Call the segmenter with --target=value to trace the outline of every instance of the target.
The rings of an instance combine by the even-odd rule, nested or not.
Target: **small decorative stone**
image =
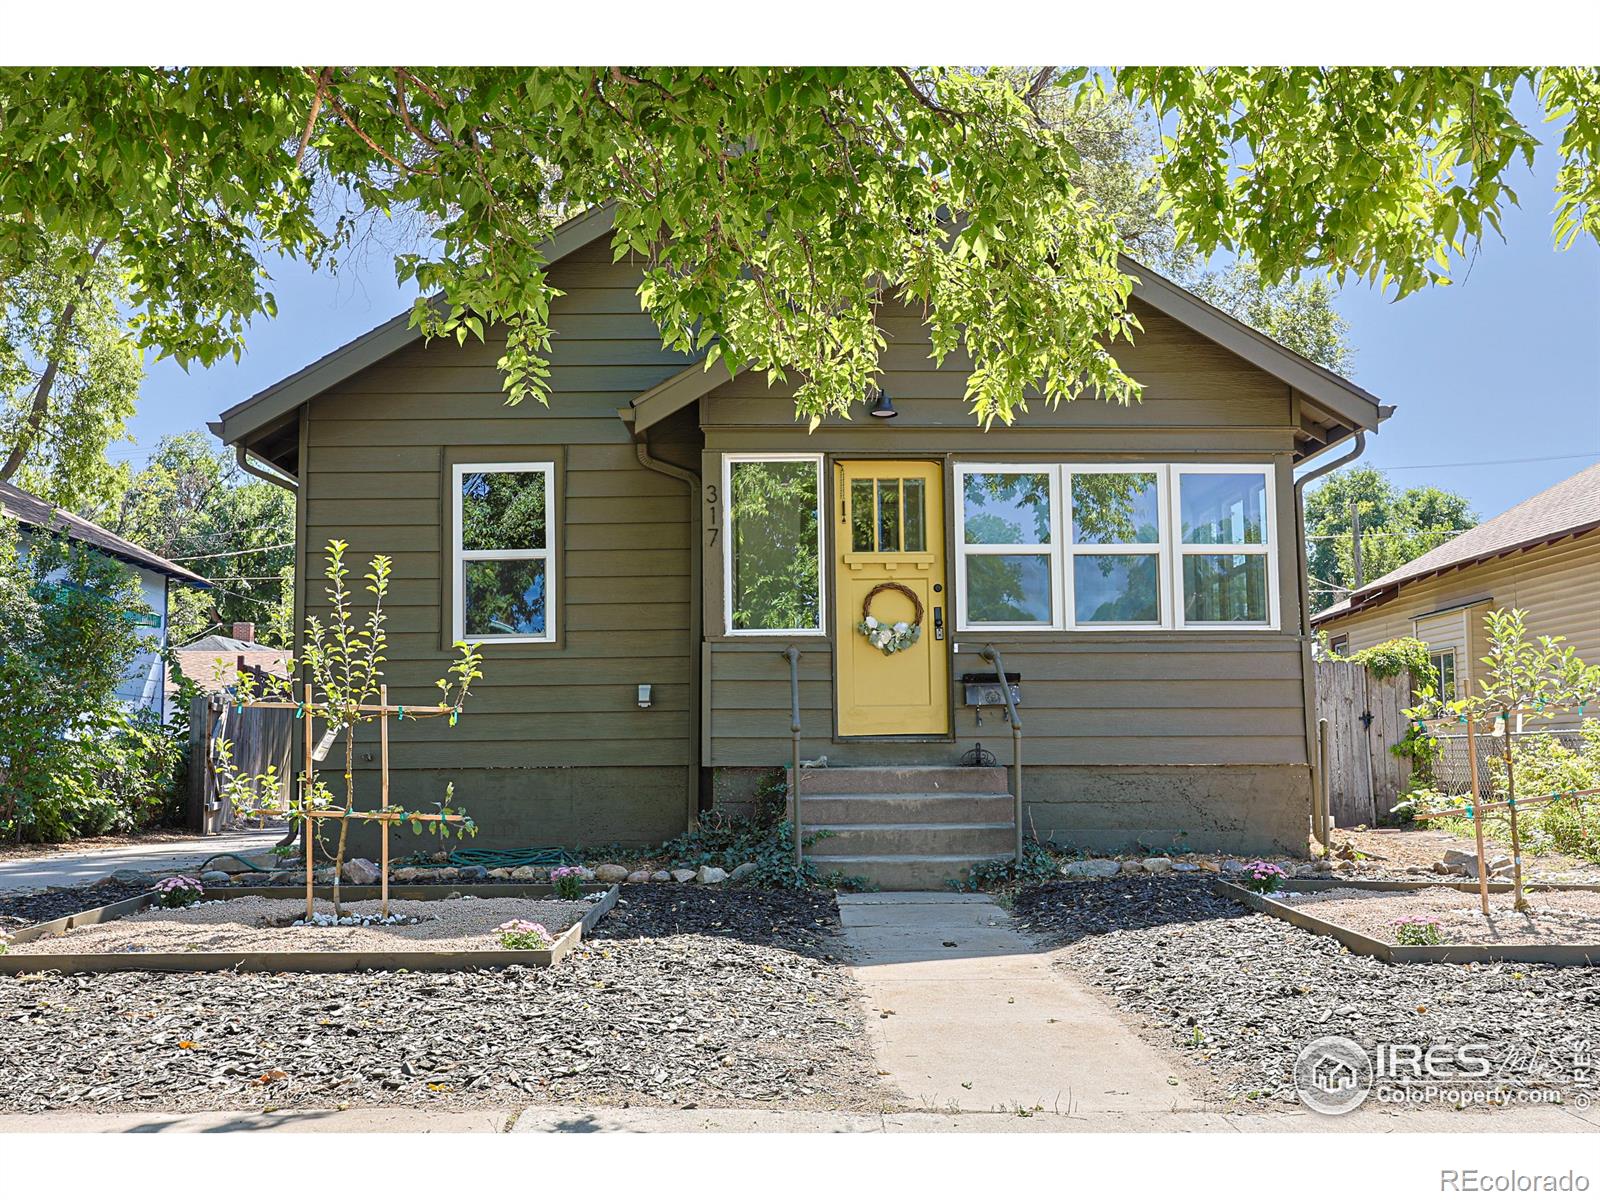
[[[637,870],[627,874],[625,881],[630,884],[634,884],[649,883],[652,877],[651,873],[645,870]]]
[[[489,878],[497,880],[510,880],[513,876],[513,868],[501,867],[499,868],[491,868],[489,871]]]
[[[512,868],[510,878],[517,881],[540,881],[548,878],[547,871],[531,865],[525,865]]]
[[[157,881],[156,877],[146,872],[129,868],[123,868],[115,871],[110,875],[110,880],[117,883],[137,886],[152,885]]]
[[[685,868],[674,869],[671,873],[671,878],[678,883],[687,883],[693,881],[696,877],[696,872]]]
[[[201,873],[200,882],[207,885],[228,885],[232,882],[232,878],[227,872],[219,870],[208,870]]]
[[[731,882],[738,882],[757,872],[759,866],[752,862],[746,862],[735,867],[728,877]]]
[[[657,883],[662,883],[671,882],[674,878],[673,873],[666,870],[658,870],[649,875],[650,882]]]
[[[343,863],[343,880],[350,884],[360,886],[373,886],[379,882],[381,875],[378,865],[364,858],[354,858]]]
[[[695,876],[698,883],[705,885],[713,885],[722,883],[729,878],[728,872],[721,868],[709,866],[701,866]]]
[[[1145,858],[1141,863],[1141,867],[1145,872],[1153,875],[1169,873],[1175,869],[1174,861],[1169,857],[1159,856]],[[1191,871],[1198,870],[1197,865],[1190,863],[1177,864]]]
[[[1116,859],[1087,859],[1072,861],[1064,864],[1061,868],[1062,875],[1071,878],[1107,878],[1121,873],[1121,865]]]
[[[416,881],[426,873],[421,869],[416,867],[403,867],[393,870],[392,877],[395,882],[402,883],[410,883]]]
[[[626,880],[630,872],[626,867],[612,863],[602,864],[593,870],[593,878],[598,882],[608,884],[618,883]]]
[[[1172,872],[1188,874],[1197,872],[1201,869],[1195,864],[1190,862],[1172,862],[1168,860],[1170,864],[1170,869]],[[1146,868],[1148,872],[1148,864],[1150,860],[1146,860]]]
[[[462,881],[482,881],[488,877],[488,869],[481,866],[471,865],[457,869],[454,877]]]
[[[1141,862],[1136,859],[1129,859],[1121,862],[1120,866],[1120,870],[1122,874],[1132,875],[1141,874],[1145,871]]]

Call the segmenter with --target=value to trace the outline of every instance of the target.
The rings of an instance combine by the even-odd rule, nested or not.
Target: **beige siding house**
[[[1414,636],[1429,644],[1436,668],[1458,696],[1473,691],[1487,647],[1483,616],[1492,609],[1523,608],[1531,635],[1562,635],[1585,662],[1600,662],[1600,466],[1596,464],[1357,590],[1352,596],[1316,615],[1314,625],[1338,652],[1353,653],[1394,638]]]
[[[485,679],[457,729],[432,721],[403,726],[392,751],[402,803],[435,800],[450,779],[491,846],[649,841],[682,832],[709,806],[742,799],[791,760],[791,647],[795,653],[802,760],[828,762],[804,773],[802,822],[838,834],[815,849],[826,865],[893,883],[933,883],[1014,846],[1010,730],[983,650],[997,648],[1022,704],[1027,834],[1090,846],[1194,844],[1243,850],[1304,847],[1310,792],[1309,631],[1301,576],[1295,467],[1380,422],[1378,400],[1129,262],[1143,334],[1117,357],[1147,390],[1140,406],[1036,403],[1013,427],[981,431],[963,399],[969,363],[935,362],[917,314],[886,303],[880,395],[808,434],[785,388],[666,352],[639,304],[640,267],[613,258],[607,209],[571,221],[549,247],[554,301],[550,405],[504,403],[496,344],[423,343],[403,316],[222,415],[218,435],[292,478],[298,496],[300,613],[321,611],[320,548],[332,537],[349,541],[352,559],[393,554],[390,690],[425,697],[458,638],[483,644]],[[865,618],[919,629],[910,647],[886,655],[858,630]]]

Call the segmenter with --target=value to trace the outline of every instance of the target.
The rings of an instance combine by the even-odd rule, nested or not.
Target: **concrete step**
[[[812,793],[827,795],[920,794],[941,792],[1002,793],[1009,791],[1006,768],[1001,767],[925,766],[837,767],[803,769],[801,773],[802,796]]]
[[[809,825],[939,822],[974,822],[1011,821],[1014,817],[1014,803],[1010,794],[1003,792],[937,792],[891,795],[802,794],[802,824]]]
[[[807,854],[808,861],[824,874],[835,872],[848,876],[858,876],[884,890],[915,891],[936,891],[948,889],[951,879],[963,880],[974,863],[1001,856],[949,854],[942,855],[887,854],[861,855]]]
[[[962,856],[991,857],[1014,851],[1014,825],[1008,822],[960,823],[951,822],[803,825],[803,837],[825,831],[829,835],[814,842],[813,849],[831,856],[918,856],[925,857]]]

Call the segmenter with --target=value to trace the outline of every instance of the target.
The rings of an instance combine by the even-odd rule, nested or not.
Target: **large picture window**
[[[730,456],[724,459],[724,504],[725,628],[732,634],[814,634],[822,632],[821,456]]]
[[[964,464],[957,466],[957,578],[959,626],[971,630],[1083,629],[1269,628],[1276,627],[1272,468],[1262,464]]]
[[[554,642],[555,583],[551,545],[554,526],[554,463],[458,464],[453,471],[453,640],[475,642]]]

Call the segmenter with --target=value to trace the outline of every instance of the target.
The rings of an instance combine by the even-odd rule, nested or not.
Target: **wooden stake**
[[[380,706],[383,711],[379,718],[380,728],[380,770],[381,788],[380,809],[387,810],[389,803],[389,755],[387,687],[384,683],[380,688]],[[386,919],[389,915],[388,895],[389,881],[389,843],[390,823],[385,821],[380,823],[381,835],[381,873],[380,878],[381,900],[381,914]]]
[[[1519,826],[1516,804],[1512,732],[1509,714],[1504,714],[1502,718],[1503,728],[1503,753],[1507,776],[1507,804],[1513,860],[1514,909],[1520,912],[1528,910],[1529,906],[1523,892]]]
[[[314,916],[314,873],[313,854],[315,827],[309,813],[312,804],[314,759],[313,717],[309,703],[305,707],[304,755],[305,771],[303,786],[303,807],[306,811],[302,832],[306,895],[306,921],[311,921]],[[309,697],[309,683],[307,687]]]
[[[1478,878],[1481,909],[1486,918],[1489,914],[1489,902],[1487,886],[1487,866],[1483,825],[1482,803],[1483,799],[1479,790],[1480,784],[1475,735],[1475,721],[1469,720],[1467,727],[1467,750],[1469,757],[1472,808],[1478,859]]]

